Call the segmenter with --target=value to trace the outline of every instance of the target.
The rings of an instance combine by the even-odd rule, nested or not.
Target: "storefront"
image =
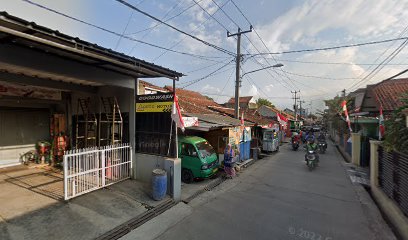
[[[1,12],[0,21],[0,133],[0,167],[20,164],[24,154],[30,151],[34,151],[39,142],[45,142],[49,144],[49,155],[58,157],[63,150],[96,147],[124,143],[135,146],[135,124],[136,120],[135,107],[136,83],[138,78],[168,78],[174,80],[178,79],[182,74],[81,40]]]

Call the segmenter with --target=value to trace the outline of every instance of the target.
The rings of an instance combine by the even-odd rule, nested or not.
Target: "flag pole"
[[[177,124],[174,120],[175,128],[175,145],[176,155],[175,153],[176,158],[180,157],[178,155],[178,129]],[[174,93],[173,99],[174,97],[173,102],[173,109],[175,109],[176,95],[176,86],[175,81],[177,80],[173,79],[173,95]],[[173,122],[172,123],[173,125]]]

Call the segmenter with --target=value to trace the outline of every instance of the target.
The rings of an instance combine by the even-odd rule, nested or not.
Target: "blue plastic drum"
[[[154,200],[158,201],[164,199],[166,195],[167,189],[167,174],[165,170],[161,169],[154,169],[152,173],[152,196]]]

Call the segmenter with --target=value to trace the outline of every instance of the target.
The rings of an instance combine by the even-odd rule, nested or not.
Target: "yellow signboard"
[[[144,103],[136,103],[136,112],[171,112],[173,102],[146,102]]]

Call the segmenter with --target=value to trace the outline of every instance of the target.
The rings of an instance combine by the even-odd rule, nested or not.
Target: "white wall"
[[[153,169],[158,168],[164,168],[164,164],[165,158],[161,156],[145,154],[137,153],[135,155],[136,161],[135,163],[136,179],[141,181],[150,183]]]

